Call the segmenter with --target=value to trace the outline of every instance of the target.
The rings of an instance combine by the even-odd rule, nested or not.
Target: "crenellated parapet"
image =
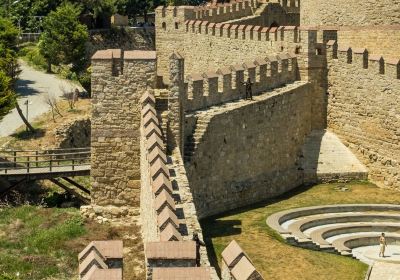
[[[170,161],[166,154],[166,145],[155,106],[156,101],[152,92],[148,91],[140,98],[141,112],[141,122],[140,126],[141,142],[141,180],[142,184],[141,191],[141,215],[143,236],[145,243],[145,253],[147,273],[146,280],[159,279],[166,274],[184,275],[189,279],[211,279],[211,275],[215,274],[206,259],[206,264],[198,268],[201,258],[197,251],[195,243],[189,233],[192,225],[187,225],[186,219],[190,219],[190,213],[184,213],[185,209],[179,203],[176,192],[179,185],[171,176],[169,167]]]
[[[258,6],[258,0],[237,0],[230,3],[212,5],[201,7],[197,7],[194,9],[195,15],[195,20],[203,20],[217,23],[253,15],[254,11]]]
[[[161,6],[156,9],[156,26],[163,28],[166,30],[175,28],[175,23],[181,23],[187,20],[200,20],[218,23],[253,15],[255,9],[259,6],[258,1],[254,0],[237,0],[230,3],[195,7],[193,6],[166,6],[168,7]]]
[[[278,0],[278,3],[289,13],[300,13],[300,0]]]
[[[364,48],[353,48],[346,46],[338,46],[336,41],[331,40],[327,44],[327,50],[328,66],[332,59],[336,59],[341,63],[346,62],[344,63],[355,65],[359,67],[367,70],[371,73],[385,75],[393,79],[400,79],[400,59],[390,58],[385,58],[381,55],[377,54],[369,54],[368,50]]]
[[[356,48],[345,45],[337,45],[336,41],[329,41],[327,45],[328,93],[328,119],[328,125],[329,129],[339,135],[341,139],[362,161],[368,169],[369,179],[380,186],[399,188],[400,184],[399,168],[400,158],[400,149],[398,143],[399,131],[398,118],[399,114],[398,97],[400,90],[400,57],[393,58],[370,52],[365,48]]]
[[[226,23],[215,23],[207,21],[186,20],[185,23],[185,31],[189,33],[206,35],[225,38],[244,40],[267,41],[272,43],[275,42],[280,42],[297,43],[299,39],[299,32],[296,26],[265,27],[250,25],[241,25]]]
[[[183,96],[185,100],[184,102],[186,111],[194,111],[245,97],[245,83],[249,78],[252,83],[252,93],[256,95],[266,91],[286,84],[293,83],[297,78],[297,56],[289,54],[280,54],[278,55],[272,55],[253,59],[237,64],[224,67],[211,71],[189,75],[186,77]]]

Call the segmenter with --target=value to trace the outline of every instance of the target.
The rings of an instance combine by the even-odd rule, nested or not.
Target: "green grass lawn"
[[[77,255],[90,241],[109,238],[112,231],[108,226],[83,221],[79,214],[79,210],[72,208],[68,209],[46,208],[25,205],[18,207],[4,207],[0,208],[0,280],[5,279],[27,279],[31,280],[42,279],[77,279],[78,264]]]
[[[330,204],[365,203],[385,203],[400,204],[400,192],[392,190],[381,189],[372,184],[362,182],[358,183],[345,184],[349,191],[341,191],[337,189],[338,184],[327,184],[319,185],[309,188],[302,188],[291,194],[250,207],[241,209],[227,213],[221,216],[209,218],[201,222],[204,236],[212,265],[217,266],[221,263],[221,252],[234,238],[249,256],[257,269],[266,279],[293,280],[297,279],[306,280],[329,280],[360,280],[364,278],[367,269],[367,265],[347,257],[304,249],[288,245],[282,240],[278,234],[266,225],[266,218],[273,213],[292,208]]]

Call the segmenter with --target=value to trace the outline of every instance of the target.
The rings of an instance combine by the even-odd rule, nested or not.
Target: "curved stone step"
[[[288,231],[293,235],[299,240],[309,240],[309,237],[302,232],[305,230],[314,227],[323,225],[339,223],[358,222],[369,222],[373,221],[384,222],[400,222],[400,214],[389,214],[385,213],[379,214],[357,213],[340,213],[338,214],[334,214],[327,217],[325,216],[312,216],[299,220],[288,226]]]
[[[308,216],[313,215],[331,213],[352,212],[375,211],[400,211],[400,205],[386,204],[339,204],[335,205],[315,206],[309,207],[297,208],[283,211],[275,213],[269,216],[266,221],[268,225],[279,233],[284,234],[290,234],[291,232],[281,226],[285,222],[304,216]]]
[[[363,233],[358,235],[347,236],[339,238],[332,242],[332,244],[339,253],[344,253],[342,252],[351,253],[352,249],[358,247],[368,246],[375,245],[379,245],[379,239],[380,233],[366,233],[368,234]],[[400,245],[400,234],[389,233],[385,235],[386,241],[388,245],[393,244]]]
[[[385,233],[389,232],[400,233],[400,223],[367,223],[353,223],[329,226],[318,229],[310,233],[310,237],[314,243],[320,245],[324,245],[328,246],[332,244],[325,239],[333,236],[347,233],[366,232],[385,232]]]

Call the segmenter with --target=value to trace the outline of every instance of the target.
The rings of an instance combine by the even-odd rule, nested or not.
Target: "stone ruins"
[[[273,1],[237,0],[230,3],[197,7],[185,6],[160,7],[156,9],[156,51],[128,51],[112,49],[98,51],[92,58],[92,82],[93,110],[91,124],[91,174],[92,190],[91,205],[82,209],[84,216],[117,218],[127,216],[141,228],[144,253],[143,265],[148,279],[220,279],[208,259],[205,247],[200,247],[200,266],[196,265],[197,259],[196,242],[192,240],[193,232],[203,239],[199,219],[277,196],[305,184],[367,178],[381,186],[400,189],[400,55],[400,13],[398,0],[325,0],[277,0]],[[122,279],[121,262],[106,262],[100,247],[107,248],[111,245],[91,243],[80,258],[80,274],[83,279]],[[222,279],[263,279],[241,248],[234,240],[223,252]],[[244,81],[252,80],[254,100],[244,100],[245,88]],[[321,149],[331,150],[333,145],[339,154],[320,153]]]

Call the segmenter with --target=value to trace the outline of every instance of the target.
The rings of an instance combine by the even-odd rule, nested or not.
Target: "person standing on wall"
[[[206,244],[201,240],[200,239],[197,232],[194,232],[193,235],[192,241],[195,241],[196,243],[196,266],[199,267],[200,267],[200,246],[206,246]]]
[[[385,250],[387,246],[387,245],[385,237],[385,235],[386,234],[382,233],[379,240],[380,244],[380,250],[379,257],[385,257],[384,252],[385,254]]]
[[[245,99],[247,100],[249,97],[251,101],[252,99],[253,101],[252,88],[253,83],[251,81],[250,77],[249,77],[246,82],[242,83],[245,85]]]

